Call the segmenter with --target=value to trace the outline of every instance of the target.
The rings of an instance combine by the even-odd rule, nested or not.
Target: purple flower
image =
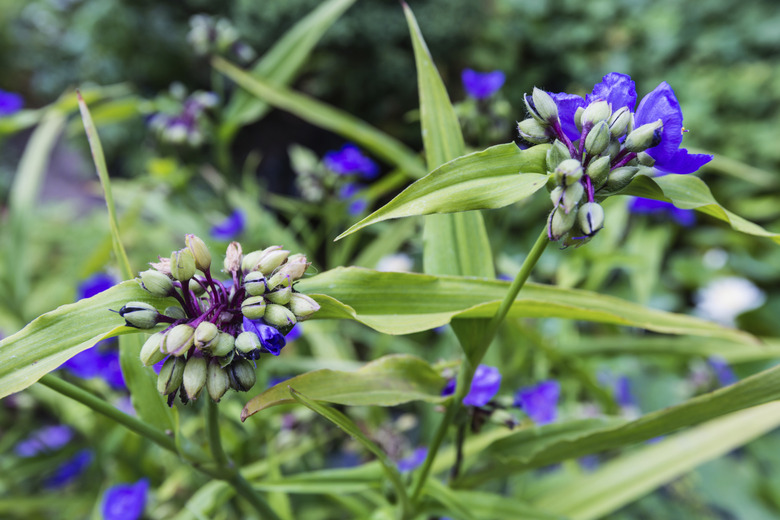
[[[629,210],[634,213],[641,214],[648,214],[664,216],[672,219],[682,226],[689,227],[695,224],[696,219],[694,210],[680,209],[669,202],[639,197],[635,197],[629,200]]]
[[[77,288],[77,299],[82,299],[91,297],[112,287],[116,284],[115,278],[105,273],[95,273],[81,282]]]
[[[514,405],[521,408],[536,424],[541,425],[550,423],[556,421],[557,411],[557,404],[560,394],[560,384],[554,380],[545,381],[533,386],[523,388],[518,391],[515,396]]]
[[[636,401],[631,390],[631,384],[629,379],[625,376],[621,376],[616,379],[614,387],[615,399],[618,405],[622,407],[631,407],[636,405]]]
[[[727,386],[735,383],[738,379],[726,360],[719,356],[711,356],[706,360],[713,371],[719,382],[720,386]]]
[[[81,475],[87,469],[93,458],[93,453],[86,449],[79,452],[74,456],[58,467],[44,480],[44,485],[49,488],[58,488],[66,485]]]
[[[353,197],[358,192],[359,188],[357,184],[353,183],[346,183],[340,188],[339,193],[339,199],[345,200]]]
[[[292,329],[285,335],[285,339],[287,343],[293,342],[298,339],[303,335],[303,331],[301,323],[296,323]]]
[[[361,198],[356,200],[349,204],[348,209],[348,213],[353,216],[356,216],[364,212],[367,206],[367,201]]]
[[[286,342],[284,335],[275,328],[262,322],[262,320],[251,320],[245,317],[243,317],[243,325],[244,331],[252,332],[256,334],[264,348],[273,355],[278,356],[282,348],[285,346]]]
[[[425,447],[417,447],[413,453],[406,457],[399,460],[397,463],[398,470],[403,473],[411,471],[420,466],[425,460],[429,450]]]
[[[326,153],[323,160],[326,167],[340,175],[350,175],[357,174],[368,180],[375,179],[378,175],[379,171],[379,167],[373,160],[366,156],[353,144],[347,143],[338,151],[331,151]]]
[[[24,104],[22,96],[16,93],[0,90],[0,116],[6,116],[11,115],[21,110]]]
[[[485,365],[479,365],[476,370],[468,393],[463,400],[464,405],[479,407],[486,405],[495,395],[499,390],[501,382],[501,375],[497,368],[492,367]],[[446,383],[441,395],[446,396],[453,394],[456,386],[456,379],[451,379]]]
[[[66,445],[73,438],[73,432],[71,428],[65,425],[54,425],[41,428],[34,432],[25,439],[16,444],[14,451],[19,457],[32,457],[42,453],[55,451]]]
[[[216,240],[229,241],[241,234],[245,228],[245,216],[242,210],[235,209],[232,214],[223,221],[213,226],[210,233],[212,238]]]
[[[116,344],[116,340],[112,338],[98,342],[96,345],[74,356],[64,363],[62,367],[74,375],[83,379],[89,379],[99,377],[103,379],[114,389],[124,389],[126,386],[119,362],[119,355]]]
[[[273,376],[275,377],[270,377],[268,381],[268,388],[274,387],[278,384],[283,382],[286,381],[292,377],[293,376]]]
[[[485,99],[491,96],[499,90],[503,85],[505,81],[505,74],[500,70],[496,70],[491,72],[481,73],[467,68],[462,71],[461,77],[464,88],[469,96],[479,99]]]
[[[102,502],[101,509],[104,520],[138,520],[142,516],[146,503],[149,484],[147,479],[142,479],[134,484],[121,484],[113,486],[106,490]]]

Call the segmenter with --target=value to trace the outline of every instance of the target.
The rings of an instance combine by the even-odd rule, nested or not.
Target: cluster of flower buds
[[[285,345],[285,336],[297,322],[308,319],[320,306],[311,298],[294,290],[294,282],[301,278],[309,265],[305,256],[300,254],[292,255],[278,245],[243,255],[239,242],[233,242],[228,246],[223,269],[232,279],[223,282],[211,276],[211,255],[204,242],[194,235],[186,235],[186,248],[173,252],[170,258],[161,258],[159,263],[151,263],[153,268],[140,273],[140,285],[154,296],[175,298],[179,305],[168,307],[162,314],[152,305],[142,302],[128,302],[119,312],[129,326],[147,329],[166,323],[165,329],[150,336],[141,349],[141,361],[146,367],[165,360],[158,377],[158,391],[167,397],[170,406],[178,394],[183,404],[198,397],[205,387],[213,401],[219,401],[229,388],[239,391],[248,391],[256,382],[255,363],[265,352],[277,356]]]
[[[604,226],[604,210],[598,201],[625,188],[642,169],[652,167],[654,159],[644,151],[660,144],[663,125],[661,120],[635,127],[634,113],[624,106],[613,112],[611,105],[606,100],[595,99],[585,106],[579,106],[573,116],[579,140],[571,140],[565,131],[559,117],[559,107],[551,95],[535,87],[531,96],[525,95],[525,103],[531,117],[517,124],[520,137],[533,144],[551,143],[546,160],[547,169],[551,173],[548,185],[554,207],[548,218],[548,237],[555,241],[562,239],[564,246],[584,244]]]
[[[231,54],[243,63],[250,63],[256,56],[254,50],[248,45],[240,40],[238,31],[229,20],[201,14],[190,18],[190,30],[186,38],[196,54],[201,56],[211,54]]]
[[[217,106],[219,99],[213,92],[197,91],[185,98],[186,93],[180,85],[175,85],[170,89],[174,99],[174,109],[176,113],[160,112],[155,113],[149,120],[149,126],[161,141],[175,145],[187,145],[196,148],[205,142],[209,126],[205,113]]]

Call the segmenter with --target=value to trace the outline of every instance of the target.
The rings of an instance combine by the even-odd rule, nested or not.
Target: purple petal
[[[281,350],[286,344],[285,337],[275,328],[266,324],[261,320],[251,320],[245,317],[243,317],[243,325],[244,331],[254,332],[258,337],[263,347],[273,355],[278,356]]]
[[[297,322],[292,329],[285,335],[285,339],[287,343],[292,342],[300,338],[303,334],[302,324]]]
[[[413,453],[397,462],[398,470],[403,473],[411,471],[422,465],[426,458],[429,450],[425,447],[418,447]]]
[[[211,228],[211,235],[214,240],[230,241],[242,233],[245,228],[245,216],[242,210],[235,209],[232,214],[223,221]]]
[[[105,273],[96,273],[87,278],[80,283],[77,288],[77,299],[89,298],[114,286],[116,282],[113,277]]]
[[[138,520],[143,514],[146,504],[149,485],[148,480],[142,479],[134,484],[121,484],[113,486],[106,490],[103,499],[101,509],[104,520]]]
[[[351,143],[347,143],[338,151],[329,151],[324,157],[323,162],[327,168],[340,175],[351,175],[355,174],[360,175],[366,179],[372,179],[376,178],[379,172],[379,167],[373,160],[363,154],[358,147]]]
[[[668,158],[662,162],[655,161],[654,167],[667,173],[682,174],[688,174],[694,172],[712,160],[713,156],[706,154],[692,154],[683,148],[678,150]]]
[[[0,90],[0,116],[7,116],[15,113],[22,109],[24,102],[22,96],[16,93]]]
[[[718,356],[710,356],[707,360],[709,364],[716,376],[721,387],[722,386],[727,386],[735,383],[738,379],[726,360]]]
[[[574,117],[578,108],[586,106],[585,100],[581,97],[576,95],[564,93],[550,93],[558,108],[559,117],[563,131],[570,140],[575,141],[580,138],[580,132],[577,128]]]
[[[502,377],[497,368],[492,367],[485,365],[479,365],[473,378],[469,392],[463,400],[464,405],[480,407],[486,405],[495,395],[498,391],[500,387]]]
[[[675,206],[671,202],[662,201],[640,197],[633,197],[629,203],[629,212],[640,214],[651,214],[665,216],[674,220],[682,226],[689,227],[696,223],[695,210],[682,209]]]
[[[452,378],[447,380],[444,387],[441,392],[441,396],[445,397],[454,394],[456,387],[456,379]]]
[[[484,99],[490,97],[502,87],[505,81],[505,74],[500,70],[484,73],[477,72],[467,68],[462,71],[461,77],[464,88],[468,95],[477,99]]]
[[[345,200],[353,197],[358,191],[358,185],[354,183],[346,183],[340,188],[339,193],[339,199]]]
[[[619,108],[626,107],[632,112],[636,104],[637,96],[634,82],[628,75],[614,72],[608,74],[603,77],[601,82],[595,85],[591,94],[586,97],[586,104],[600,100],[605,100],[610,104],[613,112],[617,111]]]
[[[518,391],[515,397],[514,405],[520,407],[536,424],[541,425],[553,422],[557,416],[557,404],[560,394],[560,386],[558,382],[554,380],[548,380],[540,383],[534,386],[523,388]]]
[[[41,428],[34,432],[28,437],[17,444],[14,448],[14,452],[21,457],[32,457],[45,452],[56,451],[69,443],[73,436],[73,432],[71,428],[65,425],[54,425]]]
[[[93,459],[93,453],[89,450],[82,450],[73,457],[55,469],[44,481],[44,485],[49,488],[58,488],[66,485],[70,482],[79,477],[87,468]]]
[[[104,352],[100,360],[100,377],[106,381],[111,388],[118,390],[126,388],[125,380],[120,366],[119,353],[117,350],[109,350],[111,351]]]
[[[353,216],[359,215],[363,213],[367,207],[367,201],[361,198],[356,200],[349,204],[347,209],[349,214]]]
[[[630,407],[636,405],[636,401],[631,390],[631,384],[629,379],[624,376],[620,376],[615,383],[615,399],[618,405],[622,407]]]

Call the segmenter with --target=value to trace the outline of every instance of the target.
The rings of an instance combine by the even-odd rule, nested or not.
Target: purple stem
[[[633,153],[629,153],[617,161],[617,163],[613,165],[612,169],[618,168],[623,166],[632,160],[636,158],[637,154],[632,152]]]
[[[594,190],[592,182],[592,180],[588,175],[584,175],[583,177],[586,190],[587,190],[588,202],[594,202]]]
[[[560,140],[567,146],[572,157],[576,157],[577,153],[570,139],[566,135],[563,131],[560,122],[560,120],[556,118],[552,123],[552,127],[558,138]]]

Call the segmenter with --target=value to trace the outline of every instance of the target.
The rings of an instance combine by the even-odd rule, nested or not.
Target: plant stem
[[[211,398],[207,399],[207,416],[206,425],[207,435],[212,454],[216,462],[220,468],[224,468],[229,467],[230,463],[225,453],[222,445],[218,419],[219,419],[219,413],[217,405]]]
[[[429,447],[428,455],[415,481],[411,498],[413,504],[417,502],[419,498],[439,448],[454,418],[470,388],[477,367],[487,351],[495,336],[499,326],[507,315],[517,295],[526,282],[533,268],[537,263],[549,242],[546,225],[529,253],[524,260],[520,270],[516,276],[495,314],[488,324],[480,351],[475,353],[470,360],[468,356],[464,357],[459,373],[455,392],[450,403]]]

